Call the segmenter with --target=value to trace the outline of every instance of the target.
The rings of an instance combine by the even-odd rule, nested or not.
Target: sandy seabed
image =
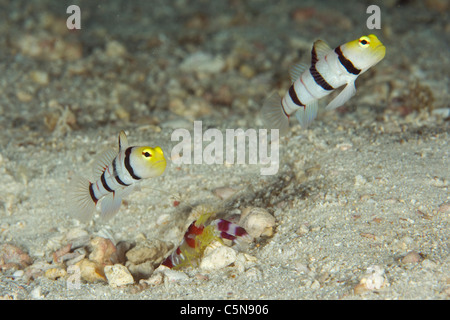
[[[450,27],[447,1],[387,1],[381,6],[382,30],[366,30],[366,4],[361,2],[311,1],[181,1],[167,1],[94,3],[77,1],[82,11],[82,30],[69,32],[65,26],[67,1],[0,1],[0,174],[0,247],[9,244],[24,251],[13,258],[1,251],[0,298],[9,299],[450,299],[449,93],[449,44]],[[387,49],[386,58],[356,81],[357,93],[345,106],[331,112],[322,111],[307,130],[292,121],[291,132],[280,140],[279,169],[276,175],[260,176],[261,164],[175,165],[170,152],[177,142],[170,141],[172,132],[180,127],[193,131],[193,120],[202,121],[204,128],[216,128],[224,132],[228,128],[264,128],[259,111],[264,100],[274,89],[284,94],[289,87],[289,65],[309,61],[312,42],[320,37],[334,47],[372,32],[377,34]],[[68,288],[68,274],[53,279],[44,272],[50,268],[66,269],[66,265],[54,262],[54,253],[65,245],[66,235],[73,230],[83,230],[92,238],[99,235],[116,243],[153,239],[177,245],[183,235],[191,207],[203,204],[216,208],[226,217],[238,217],[246,207],[262,207],[276,219],[272,235],[258,238],[245,250],[251,261],[238,268],[237,263],[210,272],[191,267],[153,284],[136,283],[116,289],[103,280],[92,283],[84,281],[75,289]],[[76,175],[89,176],[95,156],[103,149],[116,146],[119,130],[125,130],[132,145],[161,145],[169,162],[163,177],[142,181],[141,188],[127,198],[118,215],[104,224],[97,217],[85,225],[67,214],[64,190]],[[31,267],[42,272],[29,273]]]

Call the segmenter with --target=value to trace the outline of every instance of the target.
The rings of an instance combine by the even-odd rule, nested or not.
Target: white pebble
[[[314,280],[310,286],[311,289],[315,290],[320,289],[320,285],[319,281],[315,280]]]
[[[180,66],[180,70],[192,72],[190,71],[209,73],[218,73],[224,68],[225,64],[224,60],[202,52],[197,52],[190,55],[184,59]]]
[[[118,287],[134,283],[134,280],[131,274],[128,269],[124,266],[120,264],[116,264],[111,266],[109,265],[104,267],[104,272],[110,286],[116,288],[114,287]]]
[[[425,259],[424,261],[423,259],[422,266],[427,269],[432,269],[436,268],[437,264],[435,262],[428,259]]]
[[[246,208],[243,210],[239,224],[254,238],[257,238],[261,236],[271,236],[273,233],[273,228],[275,225],[275,218],[264,209],[262,208],[253,207],[249,208]]]
[[[126,56],[127,52],[127,50],[125,46],[119,42],[115,40],[111,40],[113,41],[109,41],[106,45],[105,52],[107,56],[114,58],[122,57]]]
[[[235,250],[229,247],[225,246],[220,246],[210,250],[205,250],[205,254],[200,264],[200,268],[207,271],[216,270],[223,268],[235,262],[237,257],[237,254]]]
[[[374,266],[370,266],[367,270],[367,272],[365,276],[361,279],[360,284],[365,286],[366,289],[371,290],[377,290],[387,285],[387,281],[384,275],[384,269],[376,265]]]
[[[164,275],[166,279],[170,282],[175,282],[188,280],[189,278],[185,272],[174,270],[168,268],[164,270],[163,271]]]
[[[30,293],[30,297],[33,299],[42,299],[45,297],[41,294],[41,290],[40,286],[37,286],[37,287],[33,289]]]
[[[160,272],[158,272],[153,274],[147,279],[142,279],[138,282],[141,284],[147,284],[145,285],[155,286],[159,285],[163,283],[163,274]]]
[[[223,200],[226,200],[230,198],[237,192],[235,189],[227,187],[222,187],[214,190],[214,194]]]
[[[12,276],[13,276],[14,279],[20,278],[24,275],[24,271],[22,270],[18,270],[14,272]]]
[[[359,175],[355,176],[355,184],[356,186],[361,185],[359,186],[364,185],[368,182],[367,181],[363,176]]]

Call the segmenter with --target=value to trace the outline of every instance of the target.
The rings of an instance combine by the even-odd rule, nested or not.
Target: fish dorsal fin
[[[301,75],[304,71],[308,69],[309,66],[303,63],[299,63],[299,64],[294,65],[289,69],[289,73],[291,78],[292,83],[299,79]]]
[[[121,150],[125,150],[129,146],[127,137],[124,131],[122,130],[119,135],[119,153]]]
[[[95,179],[98,179],[109,165],[111,165],[112,162],[118,153],[115,150],[111,149],[107,149],[98,156],[95,160],[93,167],[93,172]]]
[[[318,40],[314,42],[312,50],[312,57],[311,64],[313,65],[319,60],[323,59],[328,53],[332,51],[332,50],[328,45],[327,43],[321,40]]]

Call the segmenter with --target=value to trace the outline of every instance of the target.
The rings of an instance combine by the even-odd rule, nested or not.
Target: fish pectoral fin
[[[355,95],[356,91],[355,85],[354,82],[350,82],[352,83],[348,83],[346,87],[340,92],[338,96],[337,96],[327,105],[325,109],[328,110],[332,110],[345,104],[351,97]]]
[[[124,131],[122,130],[119,134],[119,151],[121,150],[125,150],[129,145],[127,137]]]
[[[101,219],[102,221],[106,221],[110,219],[119,211],[122,201],[122,197],[117,194],[115,193],[117,192],[112,192],[103,199],[101,205]]]
[[[123,199],[132,193],[132,192],[140,189],[139,185],[136,183],[129,186],[121,188],[115,191],[115,196],[120,198]]]
[[[262,112],[264,122],[268,129],[279,129],[279,135],[282,136],[287,134],[289,130],[289,118],[284,111],[281,103],[281,99],[279,95],[274,93],[268,97],[265,101],[263,105]]]
[[[295,115],[299,122],[302,128],[303,129],[307,128],[310,123],[317,117],[318,109],[318,101],[316,100],[308,104],[303,108],[300,108],[300,109],[296,111]]]
[[[290,67],[289,72],[292,83],[293,83],[298,79],[299,79],[302,73],[309,68],[309,66],[303,63],[298,63],[300,64],[292,65],[294,66]]]

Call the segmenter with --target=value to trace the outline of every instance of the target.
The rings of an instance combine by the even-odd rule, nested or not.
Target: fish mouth
[[[160,164],[164,163],[165,164],[166,163],[165,159],[163,160],[159,160],[153,163],[152,165],[154,166],[158,166],[158,164]]]
[[[162,172],[159,174],[162,174],[164,172],[167,165],[167,164],[165,160],[160,160],[156,162],[153,165],[154,170],[159,171],[157,172]]]
[[[385,46],[382,44],[380,44],[374,48],[373,51],[376,57],[380,58],[378,59],[380,60],[384,58],[386,50]]]

